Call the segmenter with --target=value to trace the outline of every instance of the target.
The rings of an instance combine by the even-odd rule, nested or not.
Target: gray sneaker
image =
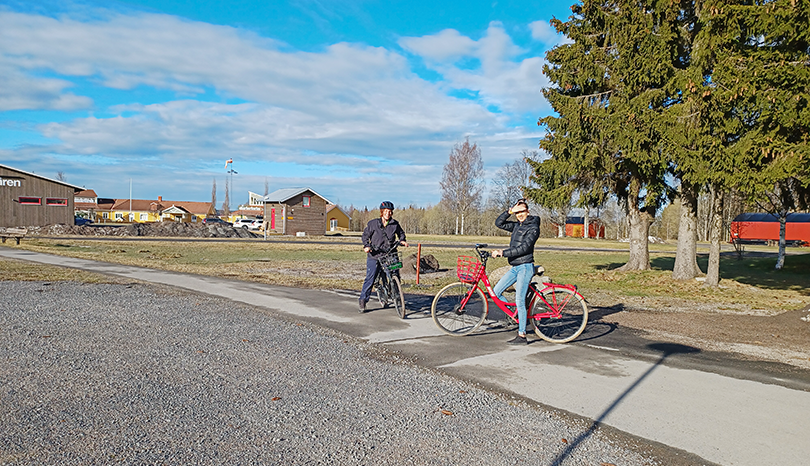
[[[517,335],[514,339],[507,341],[507,344],[512,345],[524,345],[528,344],[527,338],[524,336]]]
[[[365,301],[361,299],[359,301],[359,311],[360,313],[364,313],[366,309],[366,301]]]

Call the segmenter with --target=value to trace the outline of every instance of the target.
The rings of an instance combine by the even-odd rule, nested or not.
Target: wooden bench
[[[26,228],[15,228],[6,228],[5,232],[0,232],[0,239],[2,239],[2,243],[5,243],[7,238],[12,238],[16,239],[16,244],[20,245],[20,240],[25,237],[28,232]]]

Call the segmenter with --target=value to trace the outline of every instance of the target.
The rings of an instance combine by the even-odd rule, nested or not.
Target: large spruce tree
[[[583,202],[592,202],[614,193],[626,206],[630,227],[630,257],[621,270],[645,270],[650,268],[648,242],[649,227],[671,190],[665,181],[669,159],[663,150],[662,137],[667,128],[660,114],[673,102],[673,81],[681,31],[679,25],[682,10],[677,2],[668,1],[586,0],[572,7],[572,15],[567,22],[552,21],[557,30],[574,42],[562,45],[548,51],[545,72],[554,86],[544,92],[557,115],[544,118],[537,122],[549,130],[539,145],[552,157],[534,165],[537,188],[527,191],[536,202],[548,206],[558,203],[577,190]]]
[[[728,147],[733,142],[734,173],[730,180],[758,206],[775,214],[782,225],[777,270],[784,266],[785,224],[788,212],[806,208],[810,199],[810,75],[810,0],[745,1],[715,0],[706,4],[701,20],[710,52],[706,54],[712,62],[711,81],[714,87],[722,90],[724,105],[733,107],[726,115],[725,127],[733,129],[726,134],[734,138],[724,141]]]

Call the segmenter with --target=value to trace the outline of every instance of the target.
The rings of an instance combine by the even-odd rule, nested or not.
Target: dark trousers
[[[372,291],[372,287],[377,274],[380,272],[379,267],[377,260],[369,256],[367,258],[367,274],[363,284],[360,296],[360,300],[366,303],[369,299]]]

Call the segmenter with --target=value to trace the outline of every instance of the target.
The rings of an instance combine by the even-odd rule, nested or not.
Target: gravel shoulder
[[[607,465],[696,464],[688,455],[662,461],[658,447],[602,428],[589,429],[589,423],[500,395],[415,365],[380,347],[229,300],[140,283],[105,283],[0,281],[0,412],[0,464],[282,464],[516,464]]]

